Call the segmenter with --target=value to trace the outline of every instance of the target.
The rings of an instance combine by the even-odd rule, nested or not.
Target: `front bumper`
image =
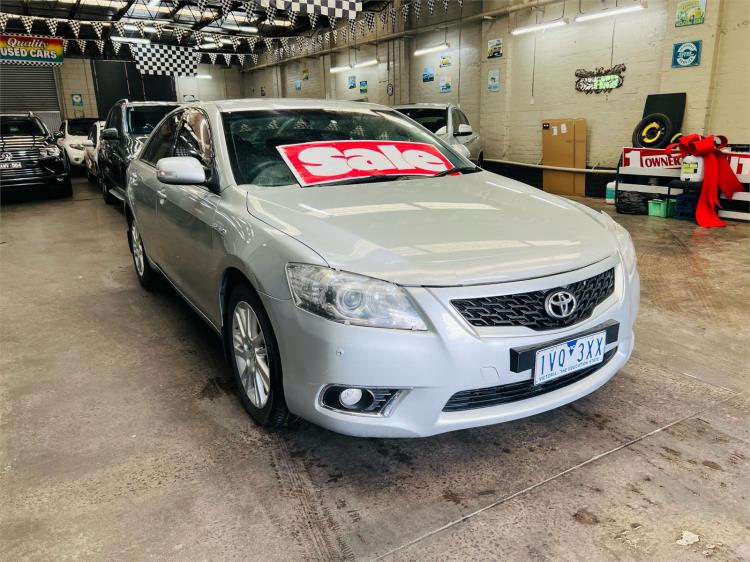
[[[638,312],[639,280],[637,272],[629,277],[617,258],[613,258],[573,272],[540,279],[475,287],[431,288],[409,288],[410,293],[430,325],[428,332],[411,332],[341,325],[297,309],[291,301],[262,297],[276,332],[282,359],[285,398],[292,412],[316,424],[343,434],[376,437],[422,437],[455,430],[494,424],[530,416],[564,405],[592,392],[610,380],[630,357],[634,343],[632,327]],[[532,369],[517,374],[511,371],[510,350],[530,346],[543,347],[546,343],[581,334],[611,320],[620,324],[618,340],[607,344],[607,350],[617,350],[607,363],[586,377],[556,390],[522,400],[477,409],[447,412],[442,409],[456,392],[498,386],[532,379]],[[541,332],[522,327],[473,329],[449,304],[451,299],[527,292],[554,288],[591,277],[613,267],[616,275],[615,292],[593,310],[591,317],[571,327]],[[330,384],[352,386],[403,389],[384,415],[366,415],[332,410],[321,404],[320,393]]]
[[[85,156],[85,151],[81,150],[74,149],[70,147],[66,146],[65,149],[68,160],[71,165],[76,166],[82,166],[86,163],[84,162]]]
[[[16,174],[5,172],[0,175],[0,190],[7,193],[35,190],[41,187],[53,189],[58,188],[64,188],[69,180],[70,175],[69,171],[62,166],[60,166],[64,171],[59,171],[52,169],[38,169],[30,170],[26,169],[23,174]]]

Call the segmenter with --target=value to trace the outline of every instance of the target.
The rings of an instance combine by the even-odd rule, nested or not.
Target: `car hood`
[[[356,185],[314,187],[248,188],[247,205],[250,213],[313,249],[332,267],[406,285],[451,286],[490,283],[533,278],[577,269],[605,259],[617,251],[614,237],[593,212],[576,203],[546,193],[516,181],[486,172],[465,175]]]
[[[85,136],[81,136],[67,135],[64,140],[63,143],[68,146],[76,144],[82,144],[89,137]]]

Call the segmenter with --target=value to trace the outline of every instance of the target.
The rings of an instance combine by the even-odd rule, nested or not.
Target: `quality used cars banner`
[[[356,141],[323,141],[277,146],[279,152],[301,185],[305,186],[375,176],[400,175],[434,175],[453,167],[446,157],[434,146],[426,143],[364,140]]]
[[[63,62],[64,53],[63,44],[63,39],[59,38],[24,36],[0,34],[0,62],[7,63],[36,64],[59,64]]]

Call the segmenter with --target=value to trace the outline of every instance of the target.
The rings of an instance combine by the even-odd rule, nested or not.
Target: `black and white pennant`
[[[258,61],[258,54],[254,53],[250,53],[252,54],[250,55],[253,62],[253,64],[257,65]]]
[[[215,64],[216,61],[218,56],[218,53],[212,52],[208,52],[210,53],[207,53],[211,62],[211,64]]]
[[[241,67],[244,66],[244,62],[246,57],[245,54],[238,54],[236,55],[239,61],[239,63]]]
[[[372,33],[375,29],[375,14],[372,12],[365,12],[365,19],[367,23],[368,30]]]
[[[21,21],[27,33],[31,33],[32,27],[33,29],[34,18],[30,16],[21,16]]]
[[[231,53],[222,53],[222,56],[226,65],[231,67],[232,62],[232,58],[233,54]]]
[[[366,34],[366,25],[365,20],[359,20],[359,28],[360,36],[364,37]]]
[[[99,52],[99,54],[104,54],[105,45],[105,41],[101,40],[95,40],[94,43],[96,47]]]
[[[97,38],[101,38],[103,27],[103,26],[102,22],[96,21],[92,21],[94,22],[90,22],[91,25],[97,37]]]
[[[87,41],[85,40],[78,39],[76,42],[78,46],[80,51],[82,54],[85,53],[86,45]]]
[[[401,8],[401,12],[404,26],[406,26],[406,25],[408,21],[410,8],[410,4],[403,4]]]
[[[318,19],[318,14],[314,12],[310,12],[308,13],[308,17],[312,30],[316,27]]]
[[[179,43],[180,43],[185,35],[187,31],[183,29],[178,27],[173,28],[173,33],[178,44]]]
[[[120,48],[124,44],[118,41],[112,41],[111,44],[113,50],[115,54],[115,55],[119,54]]]
[[[250,0],[248,1],[243,1],[242,4],[244,11],[245,9],[247,19],[250,21],[254,20],[255,17],[254,12],[257,6],[257,0]]]
[[[57,28],[59,21],[57,18],[49,18],[45,20],[49,31],[51,35],[55,35],[56,34]]]
[[[233,0],[221,0],[222,16],[225,18],[230,14],[233,8],[233,4],[234,4]]]
[[[76,39],[79,35],[80,31],[80,22],[73,20],[67,20],[66,22],[68,26],[71,30],[73,34]]]
[[[435,0],[427,0],[427,4],[428,10],[429,15],[433,15],[434,11],[435,4]]]
[[[4,13],[0,13],[0,31],[5,31],[5,29],[7,25],[8,19],[8,15]]]
[[[120,21],[118,21],[113,24],[118,35],[122,36],[123,34],[124,36],[124,23]]]
[[[164,23],[156,22],[154,22],[153,25],[157,38],[161,38],[165,25]]]
[[[419,19],[421,11],[421,0],[413,0],[413,6],[415,19]]]
[[[266,18],[267,22],[271,25],[274,25],[277,11],[275,6],[270,6],[266,8]]]

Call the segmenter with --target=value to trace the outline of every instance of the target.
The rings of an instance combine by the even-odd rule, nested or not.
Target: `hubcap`
[[[233,346],[236,365],[245,393],[252,404],[259,409],[264,407],[267,403],[270,390],[270,369],[268,361],[266,342],[258,318],[248,303],[241,301],[236,305],[233,315],[232,326]]]
[[[131,232],[133,251],[133,257],[135,266],[139,276],[143,276],[145,265],[145,254],[137,227],[134,221],[131,225]]]

